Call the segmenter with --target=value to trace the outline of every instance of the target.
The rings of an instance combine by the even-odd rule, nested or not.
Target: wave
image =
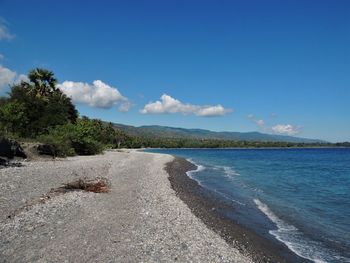
[[[229,177],[236,176],[240,174],[238,173],[231,168],[232,167],[226,166],[222,166],[222,168],[224,172],[225,175]]]
[[[202,171],[206,169],[206,167],[202,165],[195,163],[192,159],[188,158],[190,159],[185,159],[189,162],[196,166],[196,169],[194,170],[187,171],[186,174],[188,177],[194,180],[201,186],[203,186],[200,181],[193,177],[192,175],[195,173],[201,172]]]
[[[228,166],[214,166],[213,169],[216,170],[222,170],[225,176],[230,177],[236,176],[241,174],[239,174],[239,173],[235,171],[232,167]]]
[[[299,256],[317,263],[338,262],[350,262],[350,260],[341,256],[336,252],[327,248],[321,243],[308,238],[298,229],[294,226],[282,220],[265,204],[258,199],[254,199],[254,202],[259,210],[263,213],[276,225],[277,229],[275,230],[271,230],[268,232],[278,240],[283,243],[292,251]],[[186,174],[192,179],[196,181],[200,186],[215,192],[227,200],[236,203],[245,207],[246,204],[233,199],[229,196],[216,189],[204,186],[199,180],[193,177],[193,174],[203,171],[207,169],[217,170],[221,172],[226,176],[232,179],[239,174],[232,169],[232,167],[226,166],[210,166],[206,167],[195,162],[191,159],[186,159],[196,166],[196,169],[188,171]],[[258,193],[262,191],[258,189],[251,189]]]
[[[317,263],[324,263],[332,261],[335,257],[339,259],[339,256],[335,255],[330,255],[334,253],[332,253],[325,248],[323,248],[322,244],[315,241],[309,240],[295,227],[285,222],[276,215],[267,205],[263,203],[258,199],[254,199],[254,202],[259,210],[265,214],[277,227],[277,230],[271,230],[268,232],[278,240],[283,243],[292,251],[299,256],[306,259],[313,261]]]
[[[208,168],[195,162],[190,158],[186,159],[186,160],[190,162],[196,166],[196,168],[195,170],[191,170],[186,172],[187,176],[196,181],[200,186],[216,193],[220,195],[231,202],[233,202],[243,206],[245,206],[245,204],[237,200],[232,199],[232,198],[225,194],[221,192],[216,189],[212,189],[208,187],[203,185],[200,181],[192,176],[195,173],[197,173],[207,169]],[[230,167],[226,166],[214,166],[214,170],[215,168],[217,170],[222,169],[227,172],[227,175],[238,175],[238,173],[234,172]]]

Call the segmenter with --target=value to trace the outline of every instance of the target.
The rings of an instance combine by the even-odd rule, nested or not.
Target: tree
[[[9,94],[9,98],[0,103],[1,108],[8,103],[18,103],[22,105],[21,109],[24,117],[27,121],[26,125],[21,125],[18,122],[13,128],[18,135],[24,137],[35,137],[39,135],[47,133],[50,127],[54,127],[58,125],[63,125],[67,123],[75,123],[78,117],[78,113],[70,98],[68,97],[60,90],[56,87],[56,80],[52,72],[44,69],[34,69],[28,73],[29,82],[24,81],[11,87],[11,91]]]
[[[27,116],[25,114],[25,108],[23,104],[16,102],[9,102],[0,106],[0,129],[3,131],[4,135],[12,134],[16,133],[18,129],[23,130],[27,124],[28,122]]]
[[[57,81],[52,72],[48,70],[39,68],[38,68],[31,70],[28,75],[28,77],[31,83],[25,82],[27,90],[29,93],[38,97],[47,97],[58,90],[56,87]]]

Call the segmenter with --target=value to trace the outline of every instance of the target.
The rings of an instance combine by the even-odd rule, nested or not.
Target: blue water
[[[219,194],[222,198],[231,202],[238,208],[233,211],[226,211],[227,215],[253,229],[258,233],[264,234],[285,244],[293,251],[300,256],[318,262],[350,262],[350,148],[323,148],[321,149],[186,149],[150,150],[154,152],[167,153],[186,158],[197,165],[198,169],[187,174],[196,180],[204,187]]]

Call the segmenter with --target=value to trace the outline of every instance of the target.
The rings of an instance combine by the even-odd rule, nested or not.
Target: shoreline
[[[186,147],[180,148],[164,148],[154,147],[144,148],[140,148],[141,151],[148,150],[175,150],[179,149],[190,150],[211,150],[209,149],[218,150],[234,150],[236,149],[241,150],[245,150],[245,149],[249,150],[254,149],[259,150],[259,149],[263,150],[270,149],[335,149],[350,148],[350,147],[346,146],[311,146],[301,147],[303,146],[297,147],[292,147],[294,146],[290,147],[215,147],[207,148],[209,147],[191,148],[184,148]]]
[[[139,152],[133,149],[126,152],[107,152],[101,155],[71,157],[61,161],[48,161],[25,162],[23,166],[0,169],[0,207],[2,211],[0,218],[0,262],[147,262],[229,262],[252,263],[251,258],[228,244],[219,234],[207,227],[201,219],[195,216],[188,206],[178,197],[172,188],[168,173],[164,169],[167,163],[173,163],[174,159],[173,155]],[[97,193],[78,190],[69,191],[56,195],[49,195],[50,191],[70,182],[87,177],[93,179],[101,175],[111,183],[108,193]]]
[[[226,203],[214,193],[209,190],[202,187],[195,180],[190,178],[186,173],[191,170],[195,170],[197,166],[182,158],[176,157],[173,161],[168,163],[165,168],[169,175],[169,179],[171,186],[175,191],[177,196],[189,207],[194,215],[202,220],[206,226],[218,234],[230,245],[236,248],[242,253],[252,258],[254,262],[281,262],[290,263],[313,262],[297,255],[293,252],[284,244],[276,240],[276,242],[259,235],[252,230],[234,221],[219,211],[225,208],[234,211],[234,205]]]

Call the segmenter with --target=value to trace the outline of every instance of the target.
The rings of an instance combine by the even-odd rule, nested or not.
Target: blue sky
[[[8,82],[16,82],[33,67],[43,67],[54,71],[62,88],[77,103],[80,114],[115,122],[134,125],[146,125],[155,124],[191,128],[234,131],[257,131],[336,141],[350,140],[350,0],[269,1],[74,1],[32,1],[0,0],[0,95],[8,91]]]

